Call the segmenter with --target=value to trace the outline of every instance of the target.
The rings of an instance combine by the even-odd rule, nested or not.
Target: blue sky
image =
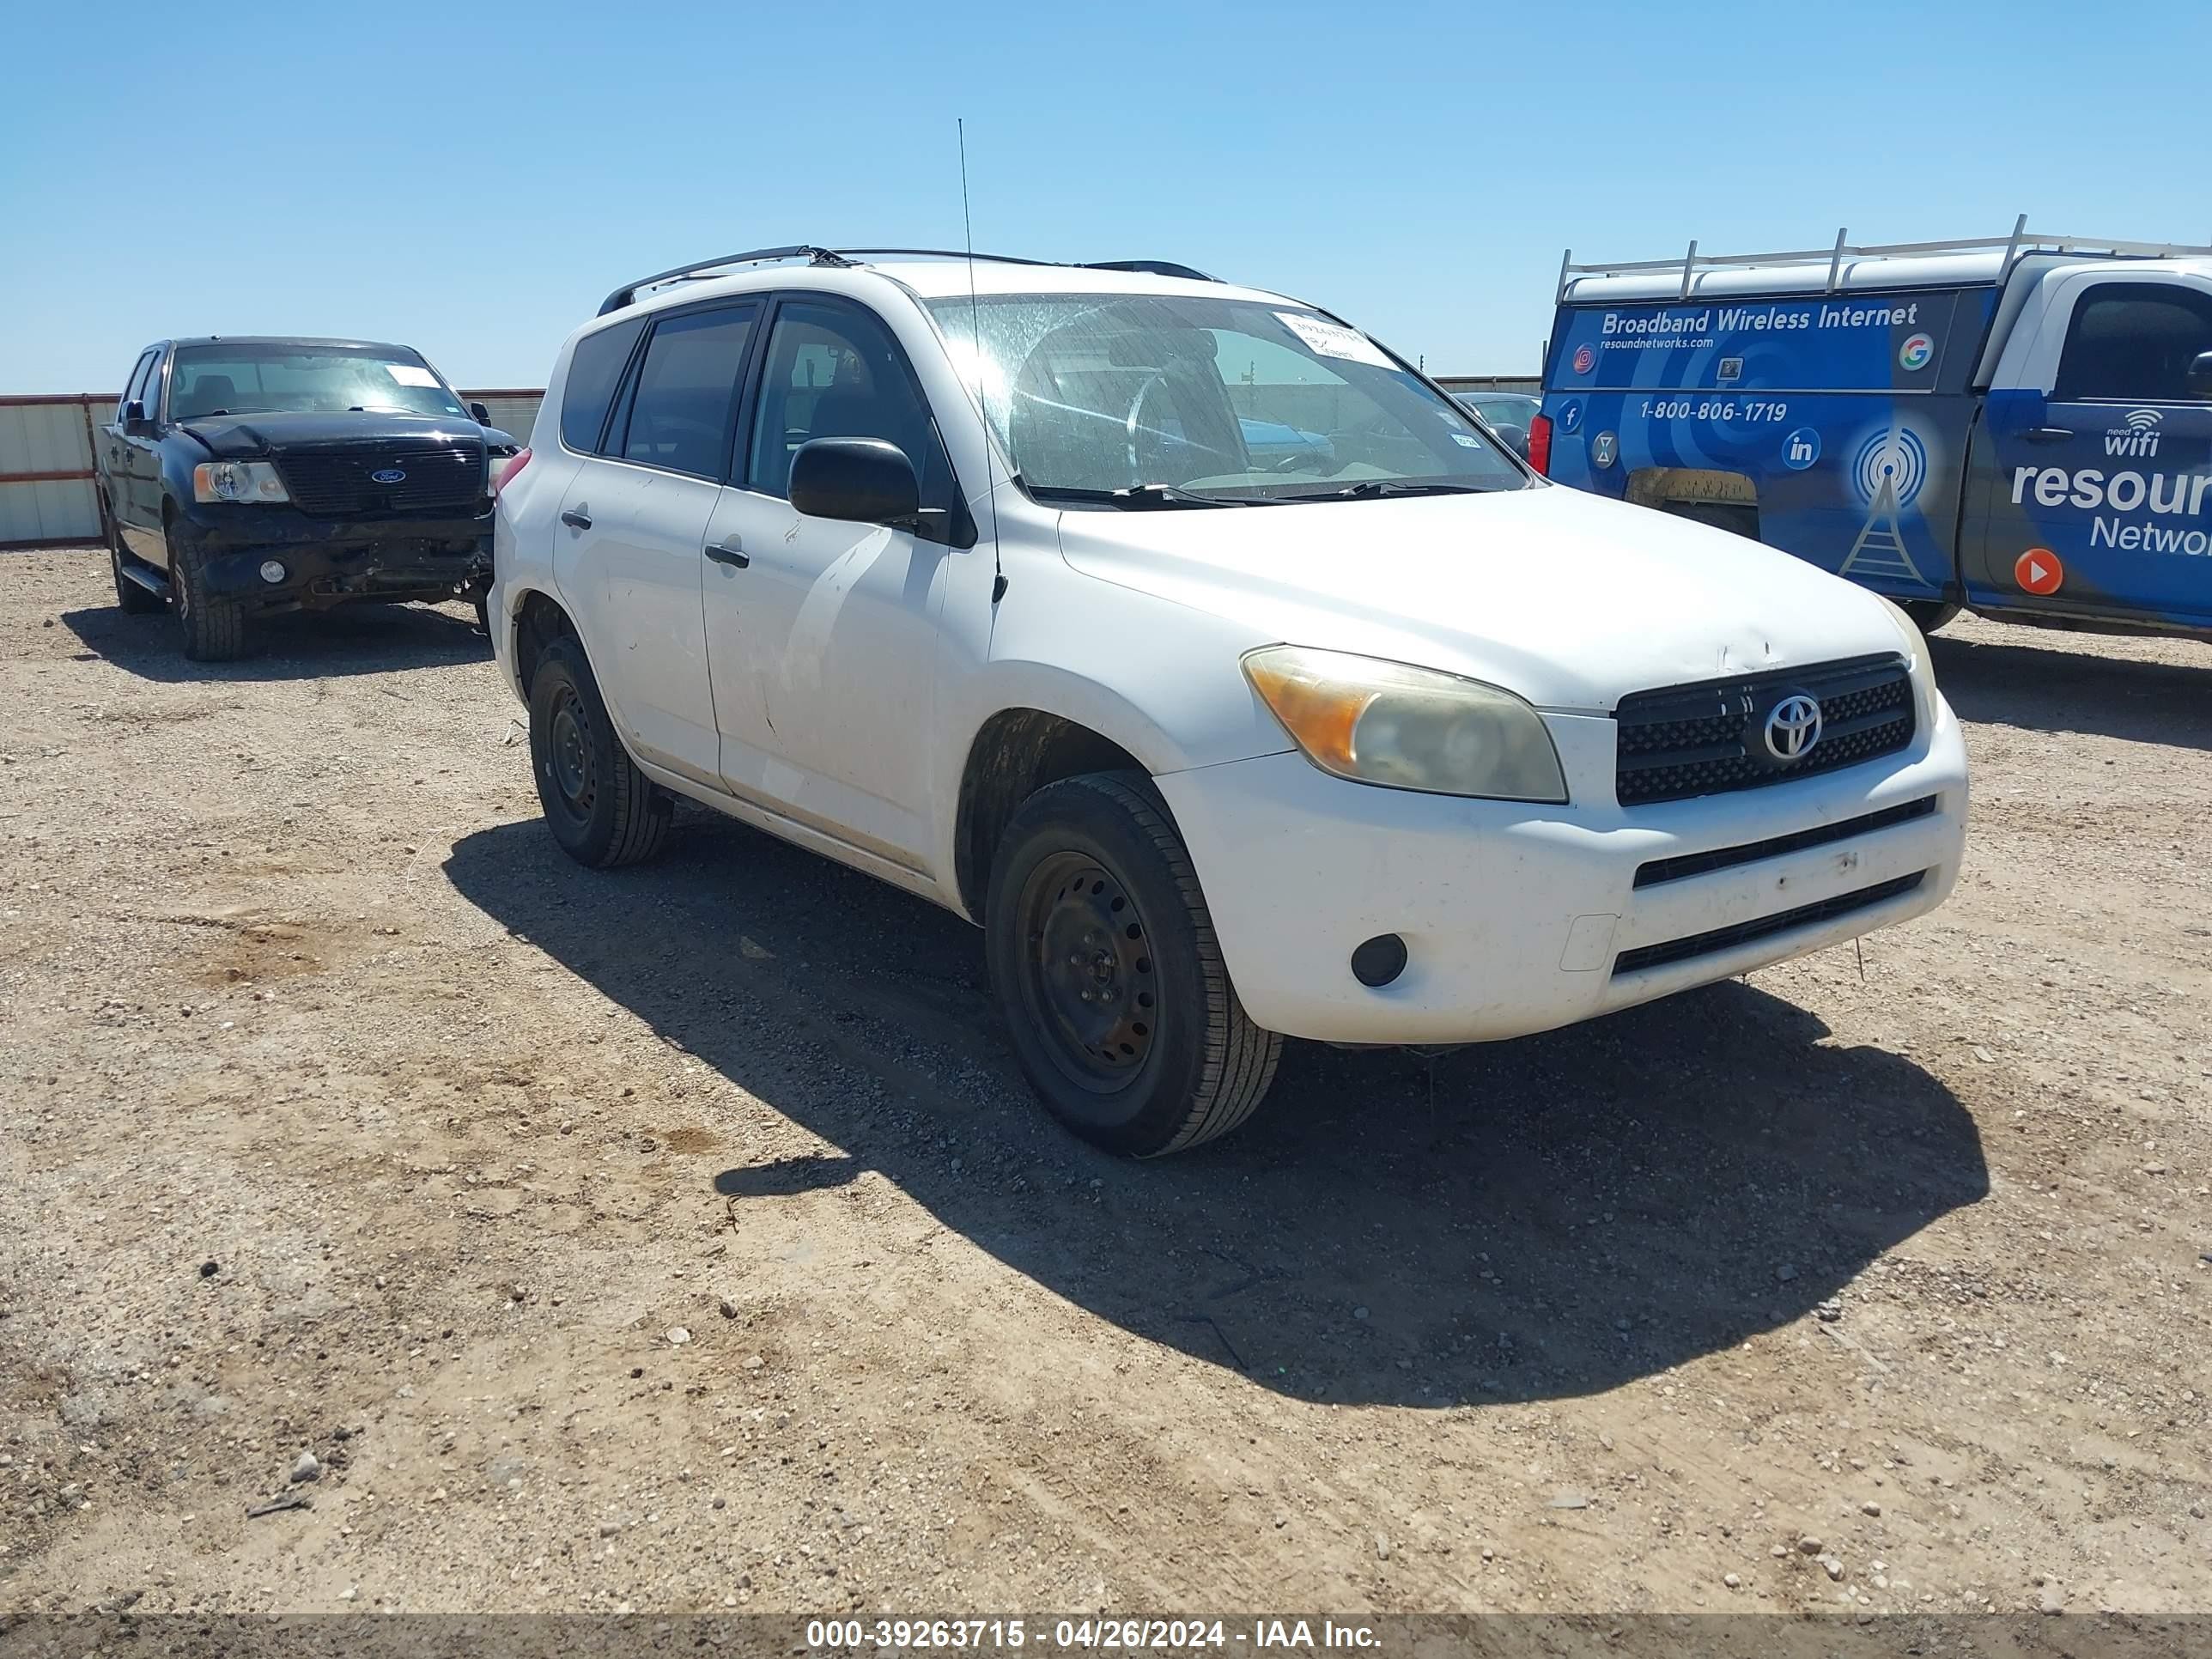
[[[619,282],[689,258],[789,241],[957,245],[962,236],[954,117],[966,117],[976,246],[1049,258],[1169,257],[1325,304],[1440,373],[1532,371],[1563,246],[1591,258],[1826,244],[1844,223],[1863,241],[1999,233],[2023,210],[2043,228],[2154,240],[2212,240],[2212,144],[2202,117],[2212,18],[2208,0],[1920,0],[1823,6],[1736,3],[1425,5],[935,3],[623,8],[601,4],[79,6],[4,0],[0,25],[0,392],[112,390],[144,342],[170,333],[302,331],[410,342],[465,386],[540,385],[559,338]]]

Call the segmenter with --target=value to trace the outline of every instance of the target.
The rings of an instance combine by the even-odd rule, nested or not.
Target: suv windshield
[[[1528,476],[1456,408],[1355,331],[1296,306],[1182,295],[1036,295],[938,298],[927,303],[1026,488],[1042,499],[1109,501],[1122,506],[1170,507],[1523,489]]]
[[[217,344],[179,348],[171,373],[167,418],[177,422],[219,415],[276,411],[331,412],[375,410],[467,418],[460,402],[419,356],[386,347]]]

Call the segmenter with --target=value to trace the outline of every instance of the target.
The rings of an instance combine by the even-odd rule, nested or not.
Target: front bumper
[[[199,505],[178,517],[168,531],[173,542],[189,542],[198,555],[210,592],[278,609],[334,605],[354,599],[428,597],[484,590],[490,577],[492,513],[395,514],[373,518],[316,519],[288,506]],[[260,571],[271,560],[286,567],[283,579],[271,584]]]
[[[1547,715],[1571,775],[1607,772],[1601,802],[1547,807],[1417,794],[1344,782],[1291,752],[1164,775],[1157,780],[1189,848],[1231,977],[1246,1011],[1261,1026],[1292,1036],[1345,1043],[1449,1043],[1504,1039],[1558,1027],[1808,952],[1936,908],[1958,879],[1967,810],[1966,765],[1959,725],[1947,703],[1933,696],[1913,746],[1904,752],[1789,783],[1628,810],[1612,805],[1609,776],[1614,722],[1602,718]],[[1650,864],[1800,836],[1933,799],[1922,816],[1638,887],[1638,872]],[[1393,983],[1370,989],[1352,975],[1348,958],[1363,940],[1392,932],[1407,942],[1408,963]]]

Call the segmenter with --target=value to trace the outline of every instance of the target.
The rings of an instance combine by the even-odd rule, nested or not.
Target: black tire
[[[1188,1149],[1235,1128],[1257,1108],[1273,1079],[1283,1040],[1246,1016],[1229,977],[1188,850],[1148,779],[1132,774],[1093,774],[1054,782],[1018,808],[1000,841],[986,900],[987,952],[992,984],[1024,1073],[1048,1111],[1075,1134],[1115,1152],[1146,1158]]]
[[[1759,540],[1759,513],[1756,505],[1738,503],[1676,501],[1661,502],[1661,510],[1755,540]]]
[[[126,564],[137,562],[125,549],[120,532],[111,514],[108,518],[108,532],[112,568],[118,609],[126,615],[148,615],[164,610],[167,602],[159,595],[130,579],[125,574]]]
[[[587,867],[606,869],[642,862],[659,853],[673,820],[674,798],[641,773],[619,741],[580,642],[567,635],[547,643],[531,681],[530,737],[533,770],[544,818],[562,850]]]
[[[1960,612],[1961,607],[1954,603],[1923,600],[1900,600],[1897,603],[1924,635],[1933,635],[1954,619]]]
[[[237,600],[209,596],[206,591],[203,564],[200,554],[188,544],[180,549],[172,543],[170,548],[172,593],[186,658],[200,661],[228,661],[240,657],[245,651],[245,608]]]

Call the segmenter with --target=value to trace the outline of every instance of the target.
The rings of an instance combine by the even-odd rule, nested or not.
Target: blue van
[[[1875,247],[1850,246],[1760,255],[1705,257],[1607,265],[1564,264],[1530,459],[1558,482],[1735,529],[1893,598],[1930,632],[1965,608],[1998,619],[2066,628],[2212,635],[2212,249],[2030,235],[2023,218],[2008,238]]]

